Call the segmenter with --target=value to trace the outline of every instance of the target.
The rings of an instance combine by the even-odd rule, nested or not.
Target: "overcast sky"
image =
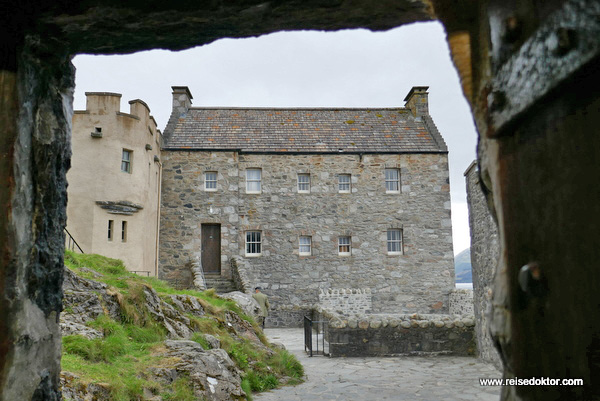
[[[408,25],[385,32],[372,32],[365,30],[349,30],[334,32],[282,32],[249,39],[223,39],[208,45],[180,52],[157,50],[122,56],[77,56],[73,61],[77,69],[74,110],[85,110],[85,92],[114,92],[122,94],[121,111],[129,112],[128,100],[141,99],[147,103],[161,130],[165,127],[171,111],[171,86],[188,86],[193,96],[193,106],[348,107],[404,107],[403,99],[412,86],[429,86],[429,111],[449,148],[454,248],[455,255],[470,246],[464,172],[475,157],[476,133],[467,103],[462,94],[457,74],[451,62],[443,28],[438,22]]]

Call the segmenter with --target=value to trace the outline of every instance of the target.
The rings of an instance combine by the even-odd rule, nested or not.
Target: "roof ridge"
[[[205,107],[191,107],[187,110],[396,110],[401,109],[408,110],[407,108],[402,106],[392,107],[278,107],[264,106],[266,107],[254,106],[247,107],[241,106],[207,106]]]

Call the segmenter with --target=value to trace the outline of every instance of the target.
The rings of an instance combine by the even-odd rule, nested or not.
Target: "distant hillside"
[[[466,249],[455,256],[455,283],[472,283],[472,273],[470,252],[470,248]]]

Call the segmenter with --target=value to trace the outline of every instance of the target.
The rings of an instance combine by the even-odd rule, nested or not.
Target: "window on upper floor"
[[[349,174],[340,174],[338,177],[338,192],[341,193],[350,193],[351,191],[351,175]]]
[[[300,236],[299,239],[299,255],[304,256],[310,256],[312,253],[312,240],[311,236]]]
[[[395,168],[385,168],[385,187],[387,193],[396,193],[400,192],[400,173],[399,169]]]
[[[133,152],[131,150],[124,149],[123,148],[122,153],[121,172],[131,173],[132,168],[131,163],[132,165],[132,154]]]
[[[262,169],[246,169],[246,193],[261,193],[261,183]]]
[[[204,187],[206,191],[216,191],[217,189],[217,172],[215,171],[206,171],[204,175],[205,176]]]
[[[298,176],[298,192],[301,193],[309,193],[310,191],[310,174],[306,173],[299,173]]]
[[[351,255],[351,237],[349,236],[340,236],[338,239],[338,254],[342,256],[346,256]]]
[[[402,254],[403,250],[403,233],[401,229],[388,229],[387,232],[387,253],[392,255],[397,254]]]
[[[246,234],[246,256],[260,256],[262,252],[262,231],[248,231],[244,234]]]

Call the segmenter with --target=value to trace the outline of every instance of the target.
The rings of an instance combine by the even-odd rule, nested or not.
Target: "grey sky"
[[[335,32],[282,32],[249,39],[224,39],[205,46],[179,52],[157,50],[124,56],[78,56],[73,60],[77,70],[75,100],[75,110],[85,109],[85,91],[101,91],[122,93],[121,110],[128,112],[128,100],[139,98],[147,103],[162,131],[171,112],[171,85],[188,86],[194,97],[193,106],[350,107],[404,107],[403,99],[412,86],[428,85],[430,113],[449,147],[454,243],[455,254],[470,246],[463,172],[475,157],[476,134],[467,104],[462,94],[457,74],[451,62],[443,28],[438,22],[411,25],[384,32],[372,32],[365,30],[350,30]]]

